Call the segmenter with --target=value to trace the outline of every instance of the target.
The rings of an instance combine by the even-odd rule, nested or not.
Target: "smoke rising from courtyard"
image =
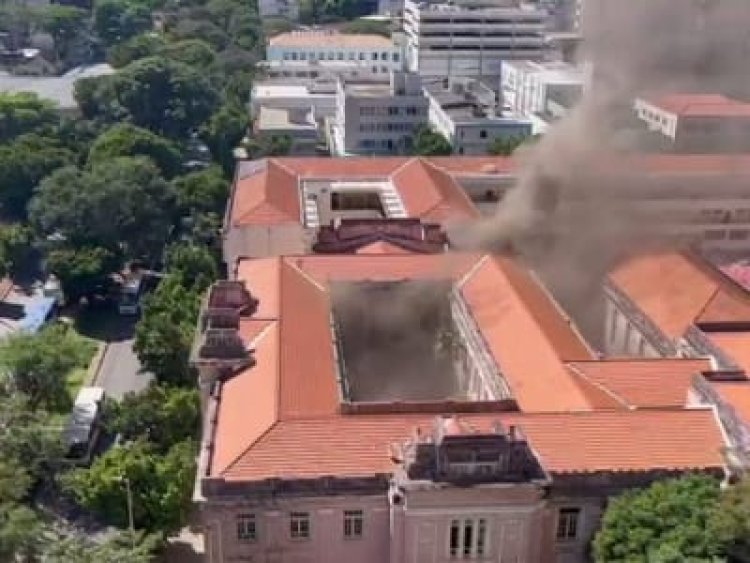
[[[657,204],[649,207],[635,203],[635,192],[659,202],[658,192],[669,188],[669,180],[656,180],[630,163],[629,154],[654,150],[648,138],[634,121],[633,103],[636,96],[676,93],[718,93],[748,101],[750,92],[746,62],[750,59],[750,12],[746,0],[586,0],[584,5],[583,40],[579,58],[589,63],[590,82],[577,109],[552,127],[537,143],[516,153],[521,163],[517,184],[500,203],[496,214],[467,233],[473,244],[496,250],[511,247],[527,259],[596,345],[601,323],[600,312],[594,301],[604,275],[626,253],[656,248],[689,244],[664,228],[665,219]],[[706,185],[704,189],[717,189],[716,185]]]

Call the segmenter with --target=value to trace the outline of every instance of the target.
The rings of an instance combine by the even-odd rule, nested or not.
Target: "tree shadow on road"
[[[119,342],[128,340],[133,338],[137,318],[119,315],[116,311],[100,308],[88,308],[80,311],[76,318],[76,330],[83,335],[93,339],[108,342]]]

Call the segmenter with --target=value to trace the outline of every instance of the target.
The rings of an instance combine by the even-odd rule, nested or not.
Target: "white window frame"
[[[311,536],[311,525],[310,512],[291,512],[289,521],[290,525],[290,538],[293,540],[309,540]]]
[[[257,521],[255,513],[241,513],[236,516],[236,524],[237,540],[242,543],[253,543],[257,541]]]
[[[350,510],[344,510],[343,515],[343,535],[345,539],[352,540],[361,539],[364,534],[364,511],[360,509],[354,509]]]

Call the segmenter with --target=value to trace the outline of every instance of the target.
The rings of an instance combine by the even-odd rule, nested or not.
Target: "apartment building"
[[[299,0],[259,0],[258,5],[259,15],[263,18],[282,18],[293,21],[299,20]]]
[[[501,76],[501,64],[503,60],[523,59],[542,60],[546,55],[545,36],[549,17],[547,11],[531,4],[524,4],[511,0],[461,1],[449,3],[404,0],[404,29],[406,37],[406,54],[408,69],[427,77],[465,76],[490,78]]]
[[[374,79],[339,79],[337,90],[337,112],[335,120],[330,122],[330,141],[332,154],[339,156],[352,155],[382,155],[405,154],[410,151],[416,129],[428,122],[428,101],[423,92],[420,76],[412,73],[392,72],[388,82]]]
[[[273,36],[268,41],[265,60],[258,65],[271,77],[306,78],[379,75],[387,76],[391,71],[401,70],[403,66],[401,47],[389,38],[379,35],[355,34],[346,34],[328,30],[312,30],[308,31],[294,31]]]
[[[647,98],[637,98],[634,104],[635,116],[644,123],[650,135],[646,138],[652,142],[655,148],[671,151],[689,153],[714,153],[745,152],[750,150],[750,104],[738,101],[719,94],[672,94]]]
[[[260,112],[260,107],[290,110],[311,110],[319,122],[330,117],[334,117],[336,113],[336,79],[268,79],[253,83],[250,102],[250,114],[252,119],[256,118]]]
[[[530,121],[503,109],[498,99],[498,93],[476,79],[459,78],[439,80],[425,84],[425,93],[429,101],[429,120],[431,126],[449,140],[455,153],[461,155],[486,155],[488,148],[496,139],[521,139],[532,135],[532,125]]]

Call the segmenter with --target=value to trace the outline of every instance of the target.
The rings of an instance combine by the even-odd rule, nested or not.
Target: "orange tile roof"
[[[461,287],[461,291],[486,342],[522,411],[547,411],[588,410],[590,407],[585,395],[565,368],[563,360],[592,359],[592,354],[583,341],[571,328],[554,305],[530,277],[509,259],[487,257],[473,274]]]
[[[724,401],[732,407],[738,416],[748,423],[750,423],[750,381],[744,382],[712,382],[711,385],[719,394]]]
[[[727,97],[720,94],[673,94],[655,98],[648,101],[653,105],[681,117],[750,117],[750,105]]]
[[[554,474],[633,471],[706,469],[723,467],[721,448],[725,445],[712,409],[692,409],[688,410],[651,410],[548,414],[509,414],[461,415],[466,422],[478,428],[489,428],[495,421],[519,426],[547,470]],[[435,417],[424,415],[356,415],[327,417],[281,422],[262,437],[222,475],[227,480],[248,481],[272,478],[312,478],[326,476],[363,476],[389,473],[395,468],[389,454],[389,446],[410,439],[416,427],[427,428]]]
[[[712,364],[706,359],[616,359],[603,361],[573,362],[569,365],[575,374],[597,387],[623,408],[684,407],[695,374],[710,370]]]
[[[700,325],[721,323],[750,322],[750,295],[720,272],[694,255],[676,252],[665,252],[643,255],[627,260],[610,273],[610,281],[618,288],[669,338],[676,339],[682,336],[688,327],[694,324]]]
[[[263,170],[244,178],[238,178],[235,183],[234,192],[231,204],[230,225],[235,226],[249,223],[265,225],[300,221],[300,208],[297,184],[297,178],[287,170],[273,161],[267,161]]]
[[[254,347],[255,364],[223,382],[217,402],[210,475],[232,480],[253,480],[274,477],[310,477],[326,475],[365,475],[390,472],[389,446],[410,436],[415,427],[431,425],[434,415],[388,413],[377,415],[341,414],[330,330],[329,280],[386,280],[440,278],[454,279],[520,407],[529,411],[581,411],[549,413],[496,413],[466,416],[469,423],[488,428],[494,420],[520,425],[547,468],[552,472],[705,468],[721,466],[721,436],[711,410],[591,410],[589,383],[581,384],[565,363],[571,360],[591,373],[593,361],[590,351],[527,271],[509,259],[471,255],[348,255],[290,257],[240,261],[236,274],[259,301],[257,314],[241,323],[240,333],[248,347]],[[643,391],[617,373],[599,375],[614,391],[645,402]],[[684,361],[698,367],[702,361]]]
[[[734,360],[734,362],[750,376],[750,331],[729,331],[725,332],[710,332],[706,334],[710,341]]]

